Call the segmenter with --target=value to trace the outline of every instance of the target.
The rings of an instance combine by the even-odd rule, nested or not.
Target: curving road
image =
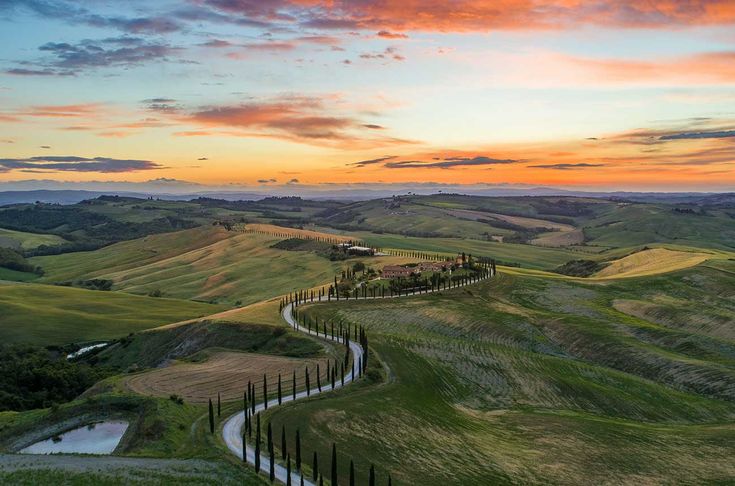
[[[243,410],[226,419],[224,423],[222,433],[224,441],[231,452],[241,459],[243,458],[243,446],[245,447],[246,459],[249,464],[255,464],[255,450],[253,445],[243,444],[242,431],[245,420],[245,414]],[[281,314],[284,320],[293,328],[300,332],[338,343],[343,343],[342,338],[338,336],[326,338],[299,325],[292,316],[293,302],[284,307]],[[308,395],[306,390],[296,393],[297,400],[333,390],[329,382],[321,391],[316,387],[310,389]],[[364,351],[358,342],[350,339],[349,343],[353,356],[354,363],[358,363],[363,357]],[[288,472],[286,467],[275,463],[275,479],[283,484],[287,483]],[[444,290],[439,289],[435,290],[428,290],[419,294],[409,294],[380,297],[369,297],[361,300],[378,300],[424,294]],[[301,471],[291,470],[291,481],[293,485],[300,485],[302,480]],[[269,472],[269,457],[262,453],[260,457],[261,471]],[[345,375],[344,387],[354,380],[354,365]],[[293,394],[283,394],[282,403],[294,401]],[[268,400],[268,408],[274,408],[278,406],[278,398]],[[260,403],[255,406],[256,413],[266,409],[264,404]],[[303,477],[303,485],[308,486],[317,486],[312,482]],[[334,389],[342,388],[341,380],[337,379]],[[344,302],[353,301],[356,299],[340,300],[333,299],[329,302]],[[328,302],[327,298],[317,298],[313,302]],[[494,273],[486,277],[479,279],[479,281],[492,277]]]

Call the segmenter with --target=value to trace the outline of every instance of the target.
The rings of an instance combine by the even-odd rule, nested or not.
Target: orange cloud
[[[608,60],[569,58],[569,61],[585,69],[596,81],[607,82],[654,81],[660,82],[695,83],[707,82],[720,83],[729,83],[735,81],[735,51],[704,53],[684,57],[670,58],[652,61],[646,60]]]
[[[469,150],[444,150],[381,156],[357,162],[348,160],[339,175],[345,180],[354,180],[354,174],[359,172],[361,181],[377,180],[391,182],[403,182],[413,180],[430,180],[435,177],[442,181],[456,183],[499,182],[565,185],[614,186],[639,187],[665,185],[672,187],[711,182],[712,173],[718,173],[718,183],[735,184],[735,120],[694,119],[667,128],[636,130],[587,140],[497,145]]]
[[[495,29],[557,29],[583,25],[596,25],[639,28],[726,24],[735,22],[735,4],[730,0],[508,0],[501,2],[494,0],[384,0],[360,1],[306,0],[277,0],[264,2],[205,0],[204,3],[218,10],[242,15],[266,22],[298,20],[308,27],[344,29],[374,29],[388,31],[437,31],[456,32],[487,31]]]
[[[187,123],[202,127],[205,131],[181,131],[176,134],[180,136],[198,136],[217,135],[274,138],[308,144],[346,148],[371,147],[406,144],[414,142],[384,135],[381,125],[363,122],[349,113],[338,112],[326,102],[335,102],[334,97],[327,96],[322,98],[291,96],[272,99],[267,101],[205,107],[183,114],[162,113],[172,116],[180,123]]]
[[[24,116],[52,118],[64,118],[87,117],[98,115],[104,111],[104,105],[97,103],[90,103],[86,104],[60,105],[50,105],[34,106],[23,112],[18,113]]]

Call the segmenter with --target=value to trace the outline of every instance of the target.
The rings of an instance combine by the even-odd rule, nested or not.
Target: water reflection
[[[111,454],[117,446],[129,425],[127,421],[106,421],[80,427],[42,441],[32,444],[18,452],[25,454],[81,453],[86,454]]]

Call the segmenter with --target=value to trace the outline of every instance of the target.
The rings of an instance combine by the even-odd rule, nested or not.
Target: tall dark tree
[[[321,385],[320,370],[320,366],[318,362],[317,364],[316,372],[317,386],[320,393],[321,391]]]
[[[268,407],[268,400],[267,385],[267,381],[266,374],[264,374],[263,379],[263,390],[264,404],[264,408],[267,409]]]
[[[305,369],[305,383],[307,395],[308,397],[310,394],[310,386],[309,371],[307,366]]]
[[[269,478],[272,483],[275,478],[275,458],[274,447],[272,437],[272,429],[270,421],[268,427],[268,442],[269,464]]]
[[[297,429],[295,439],[295,449],[296,457],[295,455],[296,464],[296,468],[297,470],[301,470],[301,448],[300,431],[301,430]]]
[[[252,384],[251,389],[251,396],[250,400],[251,406],[251,414],[255,414],[256,405],[256,401],[255,384]]]
[[[374,465],[371,464],[371,466],[369,472],[369,483],[368,481],[369,486],[375,486],[375,470]]]
[[[214,414],[212,401],[210,398],[209,401],[208,409],[209,415],[209,421],[210,433],[214,434],[215,425],[214,420]]]
[[[336,443],[333,443],[332,451],[331,472],[331,485],[336,486],[338,485],[337,466],[337,460]]]
[[[279,406],[282,402],[282,384],[281,375],[279,372],[278,377],[278,383],[277,388],[278,402]]]
[[[313,454],[312,471],[312,479],[313,481],[317,481],[319,473],[318,468],[318,456],[316,451],[315,450]]]
[[[217,416],[218,418],[221,417],[221,395],[218,391],[217,400]]]
[[[353,460],[350,461],[349,476],[349,486],[355,486],[355,477],[354,464]]]
[[[388,486],[392,486],[392,478],[390,474],[388,476]]]

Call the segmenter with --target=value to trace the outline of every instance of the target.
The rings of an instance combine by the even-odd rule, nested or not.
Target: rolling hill
[[[29,283],[12,283],[0,281],[0,314],[2,318],[0,337],[3,343],[11,343],[41,345],[58,345],[123,337],[129,333],[159,326],[175,320],[180,320],[208,315],[222,308],[214,305],[170,299],[138,296],[123,293],[86,290],[75,288]]]
[[[400,301],[310,305],[308,314],[366,326],[375,355],[382,360],[389,379],[384,384],[356,389],[274,412],[268,419],[277,428],[296,429],[323,454],[327,454],[335,440],[342,465],[357,457],[358,469],[364,475],[368,464],[377,464],[380,477],[391,471],[395,480],[405,484],[484,484],[493,483],[562,484],[724,481],[735,473],[728,458],[735,452],[735,334],[721,319],[735,314],[732,302],[735,274],[705,265],[672,273],[636,279],[611,280],[606,284],[506,274],[478,286]],[[650,306],[620,306],[620,299],[630,299]],[[674,309],[686,309],[687,315],[679,317]]]

